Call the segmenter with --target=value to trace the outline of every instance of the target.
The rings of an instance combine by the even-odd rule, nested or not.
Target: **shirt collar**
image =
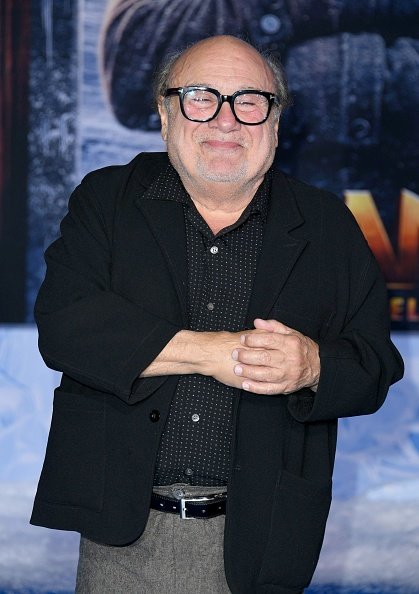
[[[168,200],[175,201],[190,206],[192,201],[184,187],[177,172],[170,163],[166,167],[159,175],[156,181],[149,189],[147,195],[147,199]],[[243,212],[240,219],[246,218],[251,214],[260,214],[265,222],[267,216],[273,172],[271,167],[266,174],[255,195],[249,204]]]

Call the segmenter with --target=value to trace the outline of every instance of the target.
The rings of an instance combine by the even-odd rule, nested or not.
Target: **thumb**
[[[283,334],[289,334],[295,331],[282,323],[274,319],[264,320],[257,317],[254,321],[255,328],[265,330],[272,332]]]

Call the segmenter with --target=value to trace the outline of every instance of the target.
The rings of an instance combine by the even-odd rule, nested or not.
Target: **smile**
[[[212,149],[219,150],[234,150],[242,148],[242,145],[237,142],[228,141],[214,140],[207,140],[202,143]]]

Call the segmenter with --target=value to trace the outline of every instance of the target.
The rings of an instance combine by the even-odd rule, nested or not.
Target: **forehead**
[[[171,86],[183,86],[195,84],[201,84],[214,87],[223,92],[230,93],[243,88],[252,88],[274,92],[274,88],[272,72],[258,52],[244,42],[237,40],[220,39],[216,40],[208,40],[198,43],[183,54],[176,63],[173,69],[170,82]]]

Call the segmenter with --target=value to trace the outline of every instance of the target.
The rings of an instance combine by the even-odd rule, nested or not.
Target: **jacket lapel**
[[[256,317],[267,318],[295,264],[307,244],[306,240],[293,237],[290,232],[303,224],[304,220],[299,210],[294,196],[284,175],[280,171],[275,171],[272,182],[271,199],[264,236],[261,255],[259,261],[251,297],[248,309],[246,322],[249,328],[253,328],[253,321]]]
[[[291,231],[301,226],[304,222],[295,198],[284,175],[280,171],[275,171],[272,182],[271,198],[261,253],[247,314],[246,326],[251,328],[255,317],[267,318],[293,268],[306,245],[308,241],[293,236]],[[185,225],[182,205],[176,201],[152,199],[148,194],[151,190],[151,185],[158,183],[158,176],[155,169],[151,175],[150,170],[144,179],[137,179],[141,188],[140,196],[136,200],[136,205],[141,211],[165,258],[182,312],[183,323],[187,324],[187,284],[188,280]],[[167,159],[162,156],[159,170],[167,164]]]
[[[136,205],[142,213],[166,261],[181,309],[183,322],[187,328],[187,284],[188,280],[185,224],[182,204],[173,200],[153,199],[150,194],[152,187],[145,188],[143,183],[141,195],[136,200]],[[156,179],[153,184],[158,184],[160,180]]]

